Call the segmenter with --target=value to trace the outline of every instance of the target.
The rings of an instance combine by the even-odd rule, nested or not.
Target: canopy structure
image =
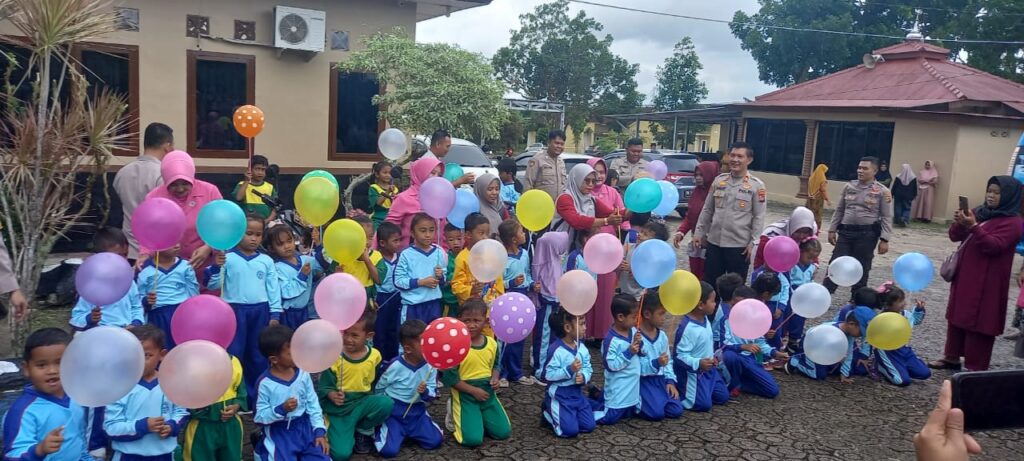
[[[626,129],[628,123],[635,123],[635,136],[640,137],[640,121],[672,123],[672,143],[673,149],[678,145],[679,123],[683,121],[684,139],[689,139],[690,124],[721,124],[723,135],[727,135],[726,140],[731,141],[734,137],[736,122],[742,118],[742,110],[731,105],[715,104],[705,107],[685,110],[650,112],[642,113],[605,115],[605,119],[614,121],[619,124],[622,128]],[[729,145],[728,141],[722,145]]]

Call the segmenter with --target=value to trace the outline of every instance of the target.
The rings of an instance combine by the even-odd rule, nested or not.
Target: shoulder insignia
[[[761,188],[763,189],[758,189],[757,193],[759,202],[765,203],[766,199],[766,189]]]
[[[534,159],[530,159],[528,162],[528,166],[531,167],[535,166],[536,164],[536,160]]]
[[[720,181],[718,184],[719,187],[723,187],[727,186],[727,182],[725,181]]]

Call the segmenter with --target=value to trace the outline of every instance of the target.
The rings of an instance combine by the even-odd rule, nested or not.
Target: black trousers
[[[837,231],[838,237],[830,262],[841,256],[852,256],[860,262],[863,268],[863,274],[861,279],[851,287],[851,294],[858,289],[866,286],[872,264],[874,253],[879,241],[880,233],[876,230],[845,230],[841,229]],[[838,286],[827,277],[823,283],[830,293],[834,293]]]
[[[706,250],[706,256],[704,280],[715,287],[717,278],[726,273],[737,273],[746,281],[750,264],[747,255],[743,254],[747,247],[730,248],[720,247],[709,243]]]

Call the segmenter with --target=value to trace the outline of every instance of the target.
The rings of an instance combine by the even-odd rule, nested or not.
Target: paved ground
[[[919,429],[934,402],[941,380],[951,374],[938,372],[932,379],[901,388],[859,377],[853,385],[840,385],[837,381],[815,382],[805,378],[776,373],[783,394],[773,401],[745,395],[725,406],[716,407],[709,413],[687,413],[679,420],[656,423],[632,420],[569,440],[556,439],[549,429],[538,424],[542,387],[515,385],[498,393],[512,419],[513,439],[503,442],[487,441],[483,446],[472,450],[459,447],[449,433],[444,448],[430,453],[410,446],[400,459],[514,459],[518,460],[559,459],[725,459],[768,460],[772,459],[857,460],[913,459],[912,435]],[[937,264],[954,248],[945,235],[945,228],[937,225],[922,225],[896,231],[889,254],[876,259],[870,282],[873,286],[891,278],[891,264],[904,252],[922,252]],[[928,317],[915,331],[911,344],[924,359],[940,356],[945,330],[944,314],[949,287],[939,279],[918,296],[927,301]],[[983,459],[1021,459],[1024,452],[1024,430],[976,434],[985,452]],[[993,368],[1021,368],[1024,361],[1012,357],[1012,343],[999,339],[993,357]],[[65,322],[66,312],[49,311],[36,316],[35,325]],[[435,420],[443,421],[445,392],[430,408]],[[842,301],[848,298],[848,290],[841,289],[827,318],[831,318]],[[771,208],[768,221],[780,219],[788,210]],[[833,247],[825,244],[822,259],[827,261]],[[597,351],[591,350],[596,370],[600,367]],[[1018,292],[1014,283],[1010,298],[1014,300]],[[6,344],[6,332],[0,335],[0,344]],[[819,282],[825,270],[821,268],[817,278]],[[680,258],[682,267],[686,267],[685,257]]]

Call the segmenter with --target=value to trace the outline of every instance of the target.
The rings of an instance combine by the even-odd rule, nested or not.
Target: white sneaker
[[[535,385],[541,386],[543,387],[547,387],[548,384],[542,380],[536,377],[532,377],[533,380]]]
[[[526,376],[522,376],[524,377],[519,378],[516,382],[521,385],[534,385],[535,383],[534,379],[532,377]]]
[[[499,380],[498,387],[501,388],[508,388],[509,386],[509,382],[507,379],[503,378]]]

